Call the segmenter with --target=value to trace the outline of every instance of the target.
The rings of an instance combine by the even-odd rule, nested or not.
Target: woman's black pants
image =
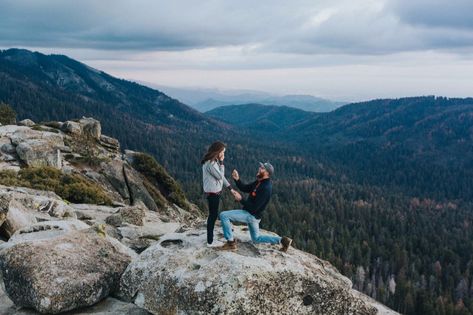
[[[213,241],[214,228],[216,220],[218,216],[218,212],[220,199],[220,195],[216,194],[212,194],[207,196],[208,203],[209,213],[207,221],[207,241],[210,245]]]

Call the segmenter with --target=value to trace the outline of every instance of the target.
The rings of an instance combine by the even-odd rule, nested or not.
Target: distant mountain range
[[[179,100],[201,112],[206,112],[221,106],[236,105],[253,103],[265,105],[286,106],[296,108],[307,111],[320,112],[329,112],[345,104],[344,102],[333,101],[309,95],[286,95],[280,96],[264,92],[247,90],[225,90],[197,88],[177,88],[151,84],[149,83],[142,83],[158,89],[170,96]]]

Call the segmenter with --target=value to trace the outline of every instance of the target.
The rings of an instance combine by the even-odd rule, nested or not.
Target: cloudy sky
[[[150,0],[0,0],[0,48],[21,47],[43,52],[65,54],[118,77],[177,87],[208,87],[224,89],[250,89],[282,94],[309,94],[337,100],[351,101],[385,97],[397,97],[418,95],[473,96],[473,0],[467,0],[270,0],[219,0],[166,1]]]

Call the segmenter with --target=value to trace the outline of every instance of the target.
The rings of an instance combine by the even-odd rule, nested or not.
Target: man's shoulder
[[[270,188],[272,187],[272,183],[270,179],[268,179],[270,178],[266,179],[261,182],[261,186]]]

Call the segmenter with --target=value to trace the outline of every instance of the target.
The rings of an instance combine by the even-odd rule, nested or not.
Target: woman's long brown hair
[[[219,141],[215,141],[217,142],[212,143],[207,152],[204,156],[201,161],[201,164],[203,164],[208,161],[211,160],[216,160],[221,151],[226,148],[226,145],[223,143]]]

